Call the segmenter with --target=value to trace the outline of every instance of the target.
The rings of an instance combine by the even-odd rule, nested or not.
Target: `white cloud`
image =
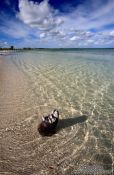
[[[50,30],[48,33],[47,31],[47,36],[57,37],[59,39],[64,39],[66,36],[66,34],[63,30],[59,29],[54,29]]]
[[[40,36],[40,38],[45,38],[46,37],[46,33],[42,33],[38,36]]]
[[[42,31],[39,35],[40,39],[54,40],[64,40],[67,36],[67,34],[63,31],[59,29],[55,29],[57,28],[47,31],[43,31],[43,34]]]
[[[15,39],[20,39],[24,40],[19,43],[19,46],[39,47],[55,47],[59,46],[66,47],[72,47],[97,46],[101,45],[114,44],[114,30],[107,30],[106,26],[114,23],[114,0],[107,0],[107,3],[103,3],[103,1],[96,0],[89,0],[85,1],[74,9],[73,7],[69,13],[61,13],[50,6],[49,1],[45,0],[40,3],[36,3],[32,1],[26,0],[19,0],[19,11],[16,16],[17,16],[17,21],[7,21],[4,26],[0,26],[0,32],[5,34]]]
[[[114,36],[114,30],[109,33],[111,34],[109,35]]]
[[[74,10],[69,14],[64,16],[65,26],[71,28],[71,27],[78,30],[88,30],[92,28],[97,29],[97,30],[102,28],[106,25],[108,25],[114,23],[114,1],[112,0],[111,0],[106,3],[99,3],[99,1],[98,0],[94,1],[90,0],[87,4],[86,2],[80,5]]]
[[[9,45],[7,41],[0,41],[0,47],[8,47]]]
[[[69,39],[72,41],[74,41],[81,38],[78,36],[74,36]]]
[[[91,39],[90,39],[88,40],[87,41],[87,42],[92,43],[95,41]]]
[[[35,3],[31,1],[25,0],[20,0],[19,3],[19,11],[20,11],[17,15],[19,19],[21,19],[24,23],[30,25],[28,26],[34,27],[40,30],[49,30],[58,26],[62,24],[63,22],[62,18],[61,17],[57,17],[57,11],[52,8],[49,4],[47,0],[45,0],[40,3]]]
[[[5,24],[5,25],[0,27],[0,32],[3,33],[4,33],[14,38],[19,39],[17,38],[22,38],[27,37],[30,33],[31,30],[26,26],[23,24],[17,21],[11,21],[13,20],[9,21]]]

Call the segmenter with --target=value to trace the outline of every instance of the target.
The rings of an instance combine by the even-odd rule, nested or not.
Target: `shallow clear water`
[[[5,61],[2,79],[0,87],[1,91],[1,103],[0,114],[2,122],[0,133],[1,139],[1,172],[8,174],[31,174],[35,175],[40,174],[102,174],[113,174],[114,162],[114,49],[104,50],[100,49],[96,50],[78,50],[46,51],[37,51],[17,52],[4,56]],[[56,134],[50,137],[41,137],[37,131],[37,125],[41,120],[41,116],[48,114],[55,108],[60,111],[60,122],[59,122]]]

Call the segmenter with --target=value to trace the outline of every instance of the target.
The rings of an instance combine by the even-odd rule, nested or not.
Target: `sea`
[[[36,50],[17,50],[4,52],[0,52],[0,124],[0,174],[7,175],[88,175],[113,175],[114,171],[114,49],[38,49]],[[43,116],[49,115],[54,108],[58,110],[60,114],[59,122],[57,128],[56,133],[50,136],[42,136],[38,131],[38,126],[41,121]]]

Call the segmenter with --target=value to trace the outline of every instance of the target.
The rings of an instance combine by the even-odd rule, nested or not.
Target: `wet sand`
[[[27,92],[27,85],[28,85],[25,77],[21,71],[15,66],[11,60],[6,57],[1,57],[0,60],[0,174],[25,174],[27,173],[22,170],[22,165],[24,165],[25,161],[23,160],[23,156],[26,150],[26,147],[25,150],[21,148],[22,144],[26,143],[28,139],[28,142],[35,137],[37,138],[37,132],[33,132],[37,130],[35,125],[35,129],[28,126],[28,129],[26,128],[24,123],[28,123],[29,126],[30,122],[29,124],[29,118],[27,118],[29,116],[31,122],[31,118],[35,116],[36,118],[35,111],[29,110],[29,101],[27,104],[26,99],[29,95]],[[29,111],[29,114],[27,114],[28,112]],[[38,122],[37,120],[36,123]]]
[[[87,109],[91,108],[91,113],[86,110],[84,111],[84,95],[85,86],[81,85],[83,93],[78,88],[79,83],[78,78],[75,80],[75,74],[66,78],[68,73],[58,67],[60,66],[55,67],[53,64],[48,66],[33,65],[33,61],[30,59],[26,63],[17,57],[13,56],[13,57],[2,56],[0,59],[0,175],[48,175],[63,174],[67,175],[74,174],[104,174],[113,174],[113,148],[114,144],[113,137],[113,123],[111,131],[109,128],[109,124],[110,122],[110,128],[113,118],[104,117],[105,121],[104,123],[101,115],[99,120],[95,106],[95,102],[91,103],[89,107],[86,106]],[[56,107],[60,112],[60,121],[57,129],[57,133],[50,137],[43,137],[38,133],[37,128],[38,124],[41,120],[41,116],[48,113]],[[77,91],[79,91],[82,98],[81,99],[82,104],[78,105],[78,99],[75,105],[70,103],[70,95],[72,98],[72,102],[75,95],[75,90],[74,90],[77,84]],[[98,100],[102,98],[103,91],[101,87],[100,94]],[[73,95],[71,96],[70,88],[72,91]],[[93,93],[90,88],[90,93]],[[79,98],[77,92],[77,99]],[[70,85],[69,82],[73,82]]]
[[[23,100],[24,95],[26,95],[27,82],[24,76],[15,66],[11,61],[12,60],[7,59],[7,57],[4,57],[0,58],[0,114],[1,120],[0,127],[1,129],[6,127],[9,126],[9,127],[16,122],[20,121],[22,119],[21,116],[19,118],[17,114],[23,112],[24,108],[24,103],[22,103],[22,98]]]

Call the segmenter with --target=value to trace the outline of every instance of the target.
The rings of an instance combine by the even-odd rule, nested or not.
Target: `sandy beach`
[[[111,74],[111,64],[102,63],[102,56],[97,52],[97,57],[96,54],[87,52],[82,53],[76,52],[50,52],[46,51],[42,52],[35,52],[19,52],[8,55],[0,55],[0,175],[54,175],[58,174],[62,175],[80,174],[89,173],[93,175],[93,173],[100,174],[101,172],[105,174],[111,174],[113,170],[113,148],[114,144],[113,139],[113,95],[112,80],[113,74]],[[59,109],[60,115],[60,121],[58,125],[57,133],[50,137],[43,137],[38,133],[37,128],[42,116],[47,114],[55,108]],[[111,61],[112,57],[111,56],[109,61]],[[97,58],[99,54],[99,61]]]
[[[0,57],[0,121],[0,170],[0,174],[7,174],[11,175],[16,174],[28,174],[22,170],[23,173],[18,172],[22,169],[22,165],[26,164],[24,159],[22,158],[25,153],[26,149],[26,146],[24,149],[19,146],[23,143],[27,144],[30,141],[36,137],[37,139],[36,126],[32,128],[28,126],[26,129],[26,123],[29,125],[31,121],[31,117],[32,117],[36,116],[34,111],[30,112],[29,107],[25,106],[26,101],[26,97],[30,95],[26,93],[27,87],[27,82],[24,76],[21,71],[19,71],[12,62],[5,57],[1,56],[3,57]],[[27,114],[29,110],[29,115],[27,115]],[[30,121],[29,119],[30,116]],[[26,120],[27,117],[27,122]]]
[[[5,57],[1,57],[0,60],[0,114],[1,120],[0,127],[1,129],[9,126],[9,127],[17,121],[22,119],[20,115],[20,117],[17,116],[17,114],[22,112],[23,109],[24,111],[24,104],[22,103],[22,99],[26,93],[27,84],[26,80],[24,76],[15,66],[12,62]]]
[[[114,0],[0,0],[0,175],[114,175]]]

